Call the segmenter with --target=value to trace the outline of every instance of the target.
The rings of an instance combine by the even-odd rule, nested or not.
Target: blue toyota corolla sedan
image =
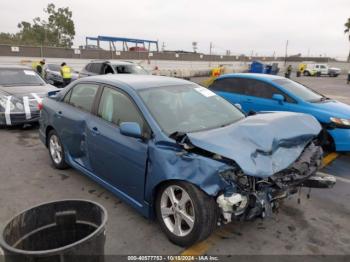
[[[263,114],[246,117],[239,109],[209,90],[191,82],[174,78],[146,75],[107,75],[83,78],[76,81],[55,95],[44,99],[40,121],[40,138],[47,147],[53,164],[58,170],[72,166],[105,187],[145,216],[151,218],[156,217],[162,229],[170,240],[181,246],[187,246],[207,237],[218,224],[227,223],[234,219],[242,220],[270,216],[278,207],[279,201],[297,192],[299,187],[330,188],[335,182],[334,176],[317,173],[321,162],[322,150],[316,139],[322,128],[315,118],[309,115],[286,112]]]
[[[233,104],[240,104],[243,110],[247,113],[251,111],[257,112],[260,111],[286,111],[306,113],[315,117],[321,124],[323,128],[323,132],[324,142],[327,149],[338,151],[350,151],[350,106],[325,96],[295,81],[279,76],[261,74],[237,73],[224,75],[216,79],[209,87],[213,91],[226,99]]]

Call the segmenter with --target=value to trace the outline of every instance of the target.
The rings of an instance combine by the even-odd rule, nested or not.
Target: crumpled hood
[[[187,136],[192,144],[197,147],[233,160],[239,165],[243,172],[247,175],[262,177],[270,176],[290,166],[300,155],[307,144],[321,132],[321,126],[313,116],[300,113],[282,112],[271,113],[259,114],[248,117],[228,126],[211,130],[191,133],[188,133]]]

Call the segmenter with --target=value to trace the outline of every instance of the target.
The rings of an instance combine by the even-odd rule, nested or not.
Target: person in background
[[[43,68],[45,64],[45,59],[43,59],[39,62],[34,63],[33,69],[42,77],[44,78],[44,70]]]
[[[285,73],[285,77],[287,78],[291,78],[290,77],[292,70],[292,65],[288,65],[287,69]]]
[[[72,74],[71,69],[64,61],[61,65],[61,69],[60,72],[63,79],[63,87],[67,86],[71,81],[72,77]]]

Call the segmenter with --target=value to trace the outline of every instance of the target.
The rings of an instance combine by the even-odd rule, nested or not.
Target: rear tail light
[[[43,108],[43,103],[41,102],[39,103],[38,104],[38,109],[40,112]]]

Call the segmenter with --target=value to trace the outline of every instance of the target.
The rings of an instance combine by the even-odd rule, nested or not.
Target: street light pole
[[[287,62],[288,48],[288,41],[287,39],[286,47],[286,51],[284,55],[284,66],[286,66]]]
[[[284,64],[286,67],[287,59],[287,55],[288,45],[289,41],[287,39],[285,50],[285,59]]]

